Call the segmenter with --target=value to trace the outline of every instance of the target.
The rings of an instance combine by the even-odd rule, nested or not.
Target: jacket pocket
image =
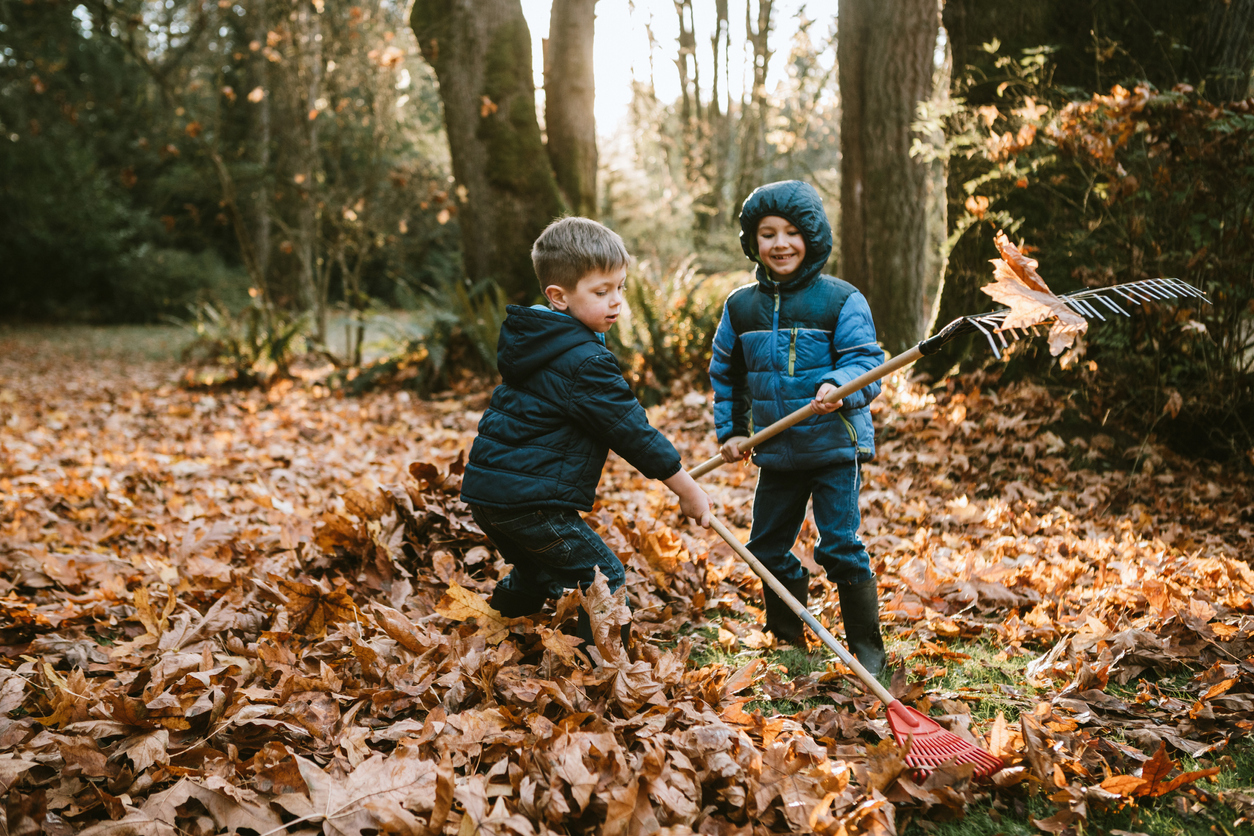
[[[788,358],[788,375],[792,377],[795,373],[796,350],[797,340],[798,328],[794,326],[791,330],[790,344]]]

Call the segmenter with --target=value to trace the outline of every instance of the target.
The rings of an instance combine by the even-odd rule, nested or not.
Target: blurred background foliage
[[[109,323],[183,320],[192,335],[190,384],[263,383],[301,370],[351,390],[401,384],[424,392],[494,379],[496,338],[506,301],[504,276],[472,274],[464,254],[470,195],[455,175],[440,85],[407,20],[408,3],[392,0],[0,0],[0,315],[4,320]],[[1035,376],[1058,386],[1070,437],[1121,433],[1131,442],[1154,437],[1201,456],[1254,458],[1254,288],[1251,69],[1254,64],[1254,0],[1207,0],[1184,7],[1166,0],[1056,0],[1010,7],[985,0],[946,0],[935,52],[934,96],[918,105],[913,159],[931,168],[933,268],[924,293],[939,323],[993,307],[983,294],[998,228],[1027,245],[1056,293],[1166,275],[1204,288],[1214,305],[1149,306],[1130,319],[1094,324],[1080,348],[1057,360],[1035,342],[1021,343],[1004,366],[976,341],[955,346],[919,367],[941,386],[949,372],[985,367],[984,381]],[[636,261],[629,272],[629,313],[610,336],[626,375],[647,403],[703,386],[710,342],[727,291],[751,278],[736,235],[739,203],[753,187],[776,179],[805,178],[823,195],[833,230],[841,230],[841,109],[835,9],[810,3],[781,37],[779,3],[679,0],[640,7],[678,18],[675,44],[651,43],[649,72],[635,80],[627,119],[599,129],[595,215],[623,235]],[[525,110],[484,96],[469,116],[524,130]],[[659,94],[662,72],[679,76],[678,97]],[[743,13],[744,27],[733,41],[730,22]],[[828,271],[840,275],[839,240]],[[744,77],[743,92],[732,92],[731,75]],[[518,0],[482,0],[505,10]]]

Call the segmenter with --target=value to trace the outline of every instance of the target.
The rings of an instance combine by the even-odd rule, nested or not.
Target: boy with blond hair
[[[514,569],[493,589],[491,605],[508,618],[536,614],[547,601],[576,586],[587,589],[599,567],[613,592],[626,581],[622,563],[578,513],[592,508],[608,449],[612,449],[648,477],[660,480],[677,495],[682,513],[708,527],[710,514],[708,496],[684,470],[676,448],[654,428],[628,386],[603,337],[622,313],[629,255],[619,235],[593,220],[568,216],[549,225],[533,244],[532,259],[547,305],[509,306],[498,344],[498,368],[503,378],[480,422],[464,476],[461,494],[476,522]],[[578,634],[588,643],[592,639],[587,614],[581,610]]]

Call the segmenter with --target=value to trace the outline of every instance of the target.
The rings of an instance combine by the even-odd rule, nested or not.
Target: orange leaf
[[[1011,308],[999,330],[1030,328],[1038,324],[1051,323],[1049,342],[1051,354],[1057,356],[1074,342],[1075,337],[1087,332],[1087,320],[1073,311],[1058,297],[1052,293],[1036,271],[1039,262],[1024,255],[1009,240],[1003,231],[999,231],[994,239],[1003,258],[993,260],[995,283],[980,288],[983,292]]]
[[[1210,688],[1201,698],[1203,702],[1230,690],[1237,681],[1234,677],[1218,683]]]
[[[1130,798],[1140,794],[1146,783],[1144,779],[1129,775],[1116,775],[1106,779],[1100,784],[1101,788],[1111,793]]]
[[[1160,741],[1160,745],[1155,755],[1142,767],[1142,777],[1146,782],[1148,786],[1145,794],[1157,795],[1156,789],[1161,780],[1167,776],[1176,765],[1167,754],[1165,741]]]
[[[1160,796],[1172,791],[1187,783],[1191,783],[1202,778],[1211,776],[1219,773],[1220,769],[1217,766],[1203,770],[1188,772],[1178,776],[1165,784],[1160,784],[1158,788],[1152,795]]]

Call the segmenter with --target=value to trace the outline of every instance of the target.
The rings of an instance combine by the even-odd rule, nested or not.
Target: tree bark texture
[[[895,354],[913,346],[924,333],[926,315],[924,299],[928,267],[936,263],[928,254],[928,204],[929,166],[910,156],[917,105],[932,96],[934,53],[939,24],[939,9],[936,0],[840,0],[838,56],[842,102],[841,264],[843,276],[867,296],[882,342]]]
[[[1204,73],[1212,99],[1222,101],[1241,100],[1251,94],[1251,74],[1254,69],[1254,0],[1211,0],[1206,20],[1195,42],[1194,52]]]
[[[564,205],[549,163],[536,118],[530,37],[519,0],[414,0],[410,21],[424,55],[437,74],[455,178],[467,195],[458,212],[467,274],[472,281],[495,280],[510,301],[527,302],[540,294],[530,259],[530,247],[543,228],[563,211]]]
[[[545,117],[548,154],[557,183],[574,215],[596,217],[596,183],[598,159],[594,105],[593,44],[596,0],[554,0],[551,11],[550,32],[545,59]]]

